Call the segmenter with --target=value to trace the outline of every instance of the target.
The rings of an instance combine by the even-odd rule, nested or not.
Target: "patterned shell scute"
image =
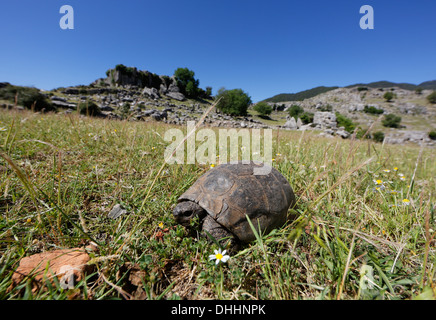
[[[269,232],[273,229],[282,225],[286,222],[288,208],[295,203],[295,198],[292,190],[288,182],[276,169],[272,168],[270,173],[266,175],[254,175],[253,170],[256,165],[252,162],[248,164],[241,163],[235,164],[224,164],[212,169],[202,176],[180,197],[178,201],[190,200],[196,202],[208,212],[216,221],[234,234],[243,242],[254,240],[255,237],[246,218],[247,215],[255,227],[260,226],[262,232]]]

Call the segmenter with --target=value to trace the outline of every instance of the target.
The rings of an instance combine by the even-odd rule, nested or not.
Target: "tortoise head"
[[[206,212],[201,206],[196,203],[192,201],[182,201],[174,208],[173,212],[176,222],[186,227],[189,227],[191,220],[197,217],[201,220],[206,216]]]

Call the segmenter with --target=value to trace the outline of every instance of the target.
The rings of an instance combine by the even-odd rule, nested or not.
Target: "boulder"
[[[296,122],[297,128],[301,128],[303,125],[303,123],[301,119],[299,117]]]
[[[182,101],[186,100],[185,96],[182,93],[178,92],[169,92],[165,95],[173,99],[178,101]]]
[[[75,95],[79,94],[79,89],[75,88],[67,88],[61,93]]]
[[[337,125],[336,116],[334,113],[330,112],[315,112],[313,121],[313,125],[318,128],[322,129],[331,128],[336,128]]]
[[[159,99],[160,97],[159,92],[156,88],[152,87],[153,88],[145,87],[142,92],[143,95],[147,95],[153,99]]]
[[[344,139],[347,139],[350,135],[350,133],[345,130],[344,127],[341,127],[334,133]]]
[[[52,100],[51,102],[53,106],[61,108],[76,109],[76,104],[72,103],[65,102],[57,100]]]
[[[298,130],[297,123],[294,117],[289,117],[287,121],[283,126],[283,128],[294,130]]]
[[[168,87],[168,92],[173,92],[177,93],[181,91],[180,90],[176,82],[174,80]]]

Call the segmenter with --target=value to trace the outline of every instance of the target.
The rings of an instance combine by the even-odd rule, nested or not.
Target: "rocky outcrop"
[[[174,100],[181,101],[187,100],[184,94],[180,92],[180,88],[178,87],[176,78],[162,75],[161,76],[147,71],[138,70],[137,68],[127,67],[119,65],[114,69],[107,70],[107,78],[98,80],[92,83],[93,86],[104,85],[114,87],[136,87],[142,91],[142,94],[154,99],[160,99],[162,94]]]
[[[50,99],[53,106],[60,108],[75,109],[77,108],[77,105],[73,103],[69,103],[66,98],[64,98],[56,96],[52,96]]]
[[[330,112],[315,112],[313,120],[313,125],[315,128],[322,129],[335,129],[337,126],[336,116],[334,113]]]
[[[400,131],[390,132],[386,134],[384,142],[391,144],[401,144],[410,143],[419,144],[423,143],[426,145],[436,145],[436,141],[430,139],[427,132],[421,131],[408,131],[402,130]]]

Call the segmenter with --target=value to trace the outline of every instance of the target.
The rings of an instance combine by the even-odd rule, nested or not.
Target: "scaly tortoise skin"
[[[210,170],[199,178],[186,192],[179,197],[178,203],[173,212],[176,221],[184,226],[189,227],[191,219],[198,216],[203,230],[207,231],[217,240],[227,237],[231,238],[233,244],[238,241],[247,242],[254,240],[255,236],[249,224],[246,216],[248,216],[255,227],[260,226],[261,233],[268,233],[274,229],[282,226],[288,219],[288,209],[294,207],[296,201],[293,191],[286,178],[274,168],[266,175],[253,174],[254,167],[267,166],[261,163],[243,163],[239,162],[220,165]]]

